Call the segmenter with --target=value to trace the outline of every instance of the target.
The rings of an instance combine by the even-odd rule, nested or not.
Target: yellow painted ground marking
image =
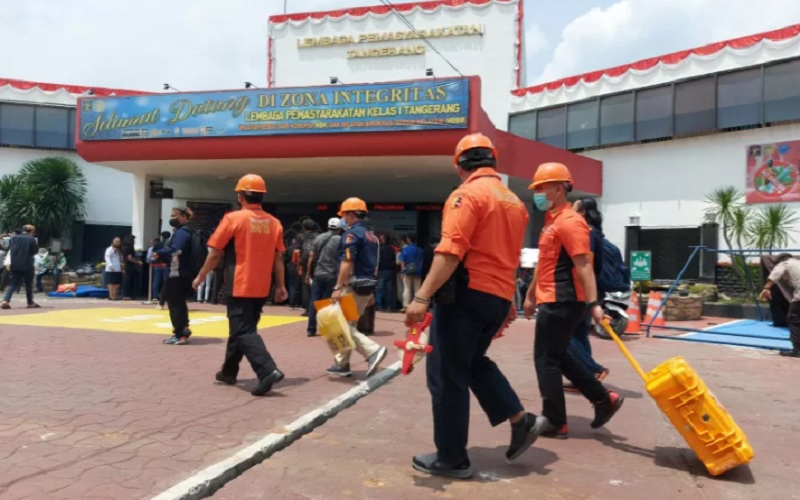
[[[88,308],[60,310],[37,313],[0,316],[0,325],[11,325],[68,328],[86,330],[97,330],[131,333],[169,335],[172,329],[168,311],[135,309],[129,308]],[[226,338],[228,334],[227,318],[224,312],[190,312],[190,326],[194,336],[205,337]],[[278,316],[262,315],[258,329],[263,329],[306,321],[306,318],[290,316]]]

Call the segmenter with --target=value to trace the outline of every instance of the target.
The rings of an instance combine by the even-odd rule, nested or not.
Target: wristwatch
[[[591,310],[593,307],[597,306],[601,306],[600,302],[598,301],[592,301],[594,302],[587,303],[586,308],[587,306],[587,310]]]

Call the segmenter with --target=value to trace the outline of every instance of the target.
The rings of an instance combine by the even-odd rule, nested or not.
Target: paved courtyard
[[[0,383],[0,499],[151,498],[270,433],[280,433],[285,425],[346,392],[363,380],[364,362],[356,365],[353,379],[330,379],[324,372],[331,358],[321,339],[305,338],[304,318],[286,308],[266,308],[261,332],[287,378],[266,398],[253,398],[248,391],[255,380],[250,368],[244,365],[238,387],[221,386],[212,380],[223,355],[225,331],[224,310],[218,306],[193,306],[193,317],[199,319],[191,346],[163,346],[161,340],[168,313],[136,304],[65,300],[44,302],[41,310],[14,309],[0,314],[0,364],[4,371]],[[293,498],[348,499],[443,498],[622,498],[775,499],[800,498],[798,412],[800,397],[793,385],[800,368],[796,360],[781,358],[770,352],[670,340],[635,338],[627,343],[646,370],[671,356],[685,355],[746,432],[757,454],[752,464],[713,480],[646,394],[631,368],[610,341],[593,340],[597,359],[612,370],[607,383],[628,398],[623,408],[605,430],[590,430],[591,407],[579,396],[568,395],[570,440],[542,440],[515,465],[506,465],[503,454],[509,436],[506,425],[491,429],[476,403],[473,407],[470,456],[478,472],[474,481],[462,482],[427,477],[409,467],[414,453],[431,451],[430,400],[425,385],[423,364],[410,375],[397,377],[300,440],[233,480],[214,495],[220,499]],[[490,354],[502,367],[531,411],[538,412],[541,405],[532,364],[532,322],[520,320],[492,346]],[[375,339],[386,346],[404,333],[400,315],[379,315]],[[397,359],[393,352],[386,367]]]

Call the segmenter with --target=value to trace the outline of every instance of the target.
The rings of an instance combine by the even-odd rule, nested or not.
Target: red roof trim
[[[118,96],[135,95],[143,95],[154,94],[151,92],[135,91],[131,90],[81,86],[47,83],[0,78],[0,87],[8,85],[16,89],[25,91],[35,88],[48,92],[54,92],[62,89],[71,94],[82,94],[89,90],[94,91],[94,95],[103,97],[114,95]]]
[[[619,77],[631,70],[645,71],[653,68],[659,64],[675,65],[684,61],[692,54],[706,56],[714,54],[729,47],[738,50],[747,49],[765,40],[776,41],[788,40],[800,36],[800,24],[797,24],[771,31],[710,44],[698,48],[676,52],[661,56],[642,60],[629,64],[569,77],[554,81],[512,91],[513,95],[522,96],[526,94],[536,94],[545,91],[553,91],[563,87],[572,87],[582,82],[591,83],[598,81],[604,76]]]
[[[371,6],[316,12],[296,13],[271,16],[268,21],[273,24],[279,24],[288,21],[302,21],[310,19],[339,18],[345,15],[362,16],[371,13],[381,15],[388,13],[393,9],[385,5],[375,5]],[[458,7],[465,4],[484,5],[496,1],[504,3],[513,1],[511,0],[431,0],[427,1],[396,4],[392,5],[394,9],[401,12],[408,12],[418,7],[424,10],[433,10],[441,6],[452,7]]]

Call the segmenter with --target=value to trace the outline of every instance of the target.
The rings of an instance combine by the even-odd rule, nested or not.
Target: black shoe
[[[537,416],[530,413],[526,413],[522,420],[512,425],[511,438],[510,445],[506,452],[506,457],[509,462],[514,460],[523,454],[550,425],[549,420],[543,416]]]
[[[328,374],[332,375],[336,375],[342,377],[349,377],[353,374],[350,369],[350,365],[348,364],[340,366],[337,364],[335,364],[326,370]]]
[[[308,310],[304,310],[301,314],[302,317],[308,317],[309,315],[309,314]]]
[[[317,333],[315,332],[307,332],[307,337],[313,337],[317,336]]]
[[[250,392],[254,396],[262,396],[270,392],[274,384],[279,382],[284,379],[284,374],[280,370],[276,369],[271,374],[264,378],[259,380],[258,385]]]
[[[238,379],[234,376],[225,375],[222,371],[218,371],[215,376],[216,381],[229,385],[235,385]]]
[[[459,479],[467,479],[471,478],[474,472],[469,461],[467,460],[456,466],[450,466],[439,461],[435,452],[431,454],[414,456],[412,460],[412,465],[414,469],[428,474],[449,477]]]
[[[800,349],[794,349],[790,350],[783,350],[779,352],[780,355],[786,357],[791,357],[800,358]]]
[[[591,428],[596,429],[601,427],[608,423],[614,415],[621,407],[624,401],[624,397],[610,390],[603,401],[594,404],[595,410],[595,419],[590,423]]]

